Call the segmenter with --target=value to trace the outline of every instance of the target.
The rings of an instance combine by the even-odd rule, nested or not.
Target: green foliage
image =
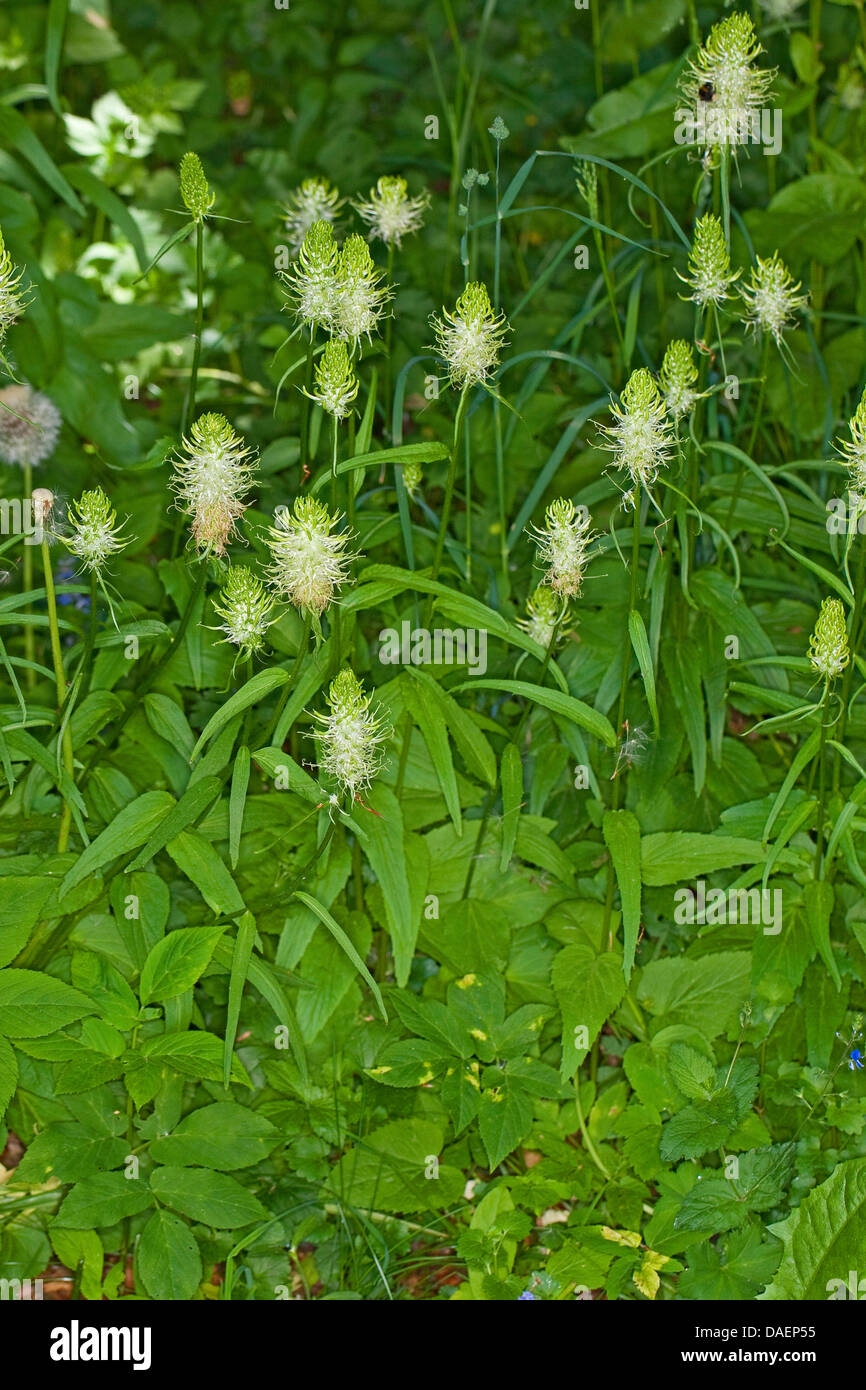
[[[866,1184],[866,919],[861,842],[866,798],[866,415],[864,239],[866,116],[862,5],[815,5],[810,27],[776,18],[724,14],[722,31],[747,46],[735,78],[784,119],[782,151],[681,145],[677,111],[698,78],[725,105],[725,51],[710,8],[669,0],[455,6],[309,0],[263,17],[260,0],[84,7],[9,0],[0,14],[0,552],[6,583],[0,603],[0,1278],[33,1278],[59,1262],[75,1299],[401,1299],[815,1300],[844,1296],[862,1255]]]

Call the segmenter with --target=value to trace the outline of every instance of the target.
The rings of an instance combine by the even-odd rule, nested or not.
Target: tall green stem
[[[57,611],[56,597],[48,542],[44,538],[41,548],[49,623],[50,641],[56,687],[58,717],[63,727],[61,741],[63,766],[70,779],[74,781],[74,761],[71,731],[69,720],[63,721],[63,708],[66,697],[66,681],[63,666]],[[63,853],[67,849],[71,824],[71,806],[64,796],[57,846],[58,853]]]
[[[440,572],[457,473],[459,454],[469,390],[468,386],[463,387],[455,419],[453,439],[439,529],[435,548],[431,579],[436,581]],[[429,627],[435,595],[430,594],[425,608],[424,626]]]
[[[25,685],[32,690],[36,683],[35,658],[35,630],[29,623],[24,626],[24,646],[25,658],[29,664],[25,669]],[[34,586],[32,548],[24,539],[23,550],[22,575],[24,593],[31,592]],[[28,458],[24,463],[24,505],[32,505],[32,464]],[[30,613],[30,603],[24,606],[24,614]]]
[[[195,408],[203,329],[204,297],[203,220],[199,219],[196,223],[196,248],[195,252],[196,270],[196,311],[193,356],[182,429],[182,434],[186,435],[195,413]]]

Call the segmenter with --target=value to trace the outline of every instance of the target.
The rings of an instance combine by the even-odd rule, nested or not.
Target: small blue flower
[[[68,584],[74,582],[76,577],[74,562],[68,559],[63,559],[58,563],[54,578],[58,584]],[[58,594],[57,600],[58,605],[72,605],[81,611],[86,612],[90,611],[90,598],[85,594]]]
[[[864,1069],[863,1055],[858,1049],[854,1049],[849,1053],[850,1059],[848,1065],[850,1070],[860,1069]]]
[[[526,1290],[520,1294],[517,1301],[537,1301],[537,1296],[528,1290]]]

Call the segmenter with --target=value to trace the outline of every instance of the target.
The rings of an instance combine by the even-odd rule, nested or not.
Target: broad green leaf
[[[289,680],[289,673],[279,668],[271,668],[257,673],[237,692],[226,701],[209,720],[197,741],[190,756],[190,762],[195,762],[205,744],[238,714],[242,713]]]
[[[96,1008],[86,995],[53,977],[34,970],[9,968],[0,972],[0,1034],[8,1037],[33,1038],[46,1036],[89,1014],[96,1013]]]
[[[616,737],[613,729],[606,717],[579,700],[569,695],[527,682],[511,680],[485,680],[477,679],[454,687],[454,693],[462,690],[483,688],[504,691],[526,698],[585,729],[609,748],[616,747]]]
[[[181,1075],[204,1081],[223,1081],[223,1040],[210,1033],[193,1031],[184,1033],[167,1033],[145,1041],[141,1046],[140,1055],[146,1060],[163,1063],[173,1071]],[[252,1084],[236,1055],[233,1060],[231,1079],[247,1087]]]
[[[607,1019],[614,1011],[622,998],[626,988],[620,953],[613,951],[598,954],[586,944],[572,944],[559,951],[553,961],[552,982],[562,1015],[562,1049],[561,1076],[564,1081],[573,1076]]]
[[[257,933],[255,919],[250,912],[245,912],[238,924],[232,959],[228,997],[226,1030],[224,1042],[224,1070],[223,1081],[225,1089],[229,1089],[233,1051],[244,988]]]
[[[194,1165],[221,1171],[232,1171],[252,1166],[262,1160],[281,1142],[280,1133],[268,1119],[245,1106],[226,1101],[200,1107],[186,1116],[168,1136],[160,1137],[150,1143],[150,1154],[158,1164],[183,1167]]]
[[[833,886],[825,880],[811,880],[804,886],[804,904],[807,921],[812,938],[824,963],[831,975],[838,991],[842,989],[842,983],[830,941],[830,923],[835,897]]]
[[[515,743],[508,743],[503,751],[500,768],[503,807],[500,858],[500,871],[505,874],[511,861],[518,832],[520,812],[523,798],[523,773],[521,755]]]
[[[188,787],[175,805],[170,808],[164,818],[151,834],[143,848],[132,862],[127,867],[126,872],[132,872],[141,868],[172,840],[197,821],[221,790],[222,780],[215,776],[209,776]]]
[[[17,1061],[14,1051],[10,1045],[4,1038],[0,1038],[0,1121],[15,1091],[18,1081],[18,1070]]]
[[[192,1299],[203,1277],[202,1261],[197,1244],[188,1226],[172,1213],[160,1210],[151,1217],[141,1235],[137,1250],[137,1267],[144,1285],[151,1298],[161,1301],[187,1301]]]
[[[782,1259],[774,1279],[758,1298],[765,1300],[819,1301],[852,1296],[848,1290],[849,1272],[854,1269],[862,1279],[863,1233],[866,1222],[866,1158],[860,1157],[841,1163],[825,1181],[807,1193],[798,1207],[784,1220],[769,1228],[784,1244]],[[859,1288],[854,1297],[862,1297]]]
[[[638,1001],[655,1016],[663,1018],[666,1025],[683,1024],[693,1026],[709,1037],[724,1032],[734,1024],[750,996],[751,959],[748,952],[725,951],[693,959],[680,956],[654,960],[643,969],[637,991]]]
[[[173,1166],[157,1167],[150,1176],[151,1190],[160,1203],[166,1204],[190,1219],[220,1230],[234,1229],[246,1226],[267,1216],[267,1212],[257,1198],[236,1180],[223,1173],[208,1171],[204,1182],[201,1172],[195,1169]]]
[[[372,1209],[389,1212],[406,1212],[448,1208],[460,1199],[464,1180],[459,1170],[442,1164],[438,1165],[438,1177],[428,1176],[435,1171],[430,1164],[441,1155],[443,1144],[442,1128],[435,1122],[420,1117],[391,1122],[359,1139],[331,1171],[328,1181],[329,1189],[341,1203],[364,1210]]]
[[[113,1227],[125,1217],[133,1216],[153,1206],[153,1197],[145,1183],[137,1179],[129,1178],[122,1172],[97,1173],[75,1184],[61,1205],[56,1218],[56,1225],[87,1230]]]
[[[151,833],[175,804],[174,798],[166,791],[154,790],[142,794],[120,811],[102,833],[84,851],[64,878],[58,895],[61,899],[88,876],[95,873],[122,854],[128,853],[146,842]]]
[[[99,1173],[120,1167],[130,1148],[126,1139],[92,1129],[82,1123],[60,1123],[49,1125],[32,1139],[15,1173],[15,1181],[37,1186],[47,1182],[53,1177],[64,1183],[75,1182]]]
[[[214,914],[232,916],[245,912],[245,905],[235,882],[213,845],[198,832],[186,830],[169,842],[166,846],[167,851],[178,866],[195,885]]]
[[[295,890],[295,896],[314,912],[321,922],[325,925],[370,989],[374,996],[383,1019],[387,1022],[388,1018],[379,988],[347,935],[334,919],[330,912],[309,895],[299,890]]]
[[[640,826],[635,816],[628,810],[605,811],[602,823],[603,836],[610,853],[620,893],[623,925],[623,972],[627,983],[632,972],[641,919],[641,843]]]
[[[171,931],[150,950],[141,973],[139,991],[142,1004],[160,1002],[183,993],[197,982],[208,966],[217,942],[226,928],[221,927],[187,927]]]
[[[479,1108],[479,1128],[487,1155],[489,1170],[494,1171],[505,1157],[514,1150],[527,1133],[532,1123],[533,1103],[530,1095],[506,1077],[500,1086],[486,1089],[481,1093]]]
[[[404,844],[403,819],[399,802],[391,789],[380,782],[370,794],[368,804],[374,814],[365,816],[366,838],[364,844],[366,856],[378,879],[381,887],[392,946],[397,984],[404,987],[409,976],[419,925],[413,914]]]
[[[656,736],[659,736],[659,716],[656,691],[655,675],[649,643],[643,619],[637,609],[630,611],[628,622],[630,639],[641,672],[648,704]]]
[[[693,880],[717,870],[764,862],[768,851],[760,841],[720,834],[706,834],[684,831],[666,831],[643,835],[641,843],[641,871],[644,884],[655,887]]]

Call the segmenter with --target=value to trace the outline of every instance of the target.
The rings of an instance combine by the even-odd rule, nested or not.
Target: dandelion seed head
[[[5,463],[23,466],[28,463],[35,467],[53,455],[59,437],[62,421],[61,413],[48,397],[25,384],[16,384],[0,390],[0,458]]]

